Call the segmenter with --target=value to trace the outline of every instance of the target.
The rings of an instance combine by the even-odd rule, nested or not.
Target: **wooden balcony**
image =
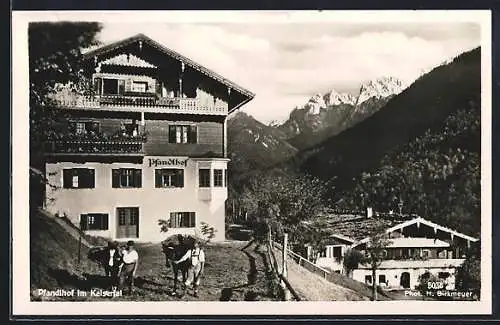
[[[60,107],[68,109],[107,111],[129,111],[134,112],[157,113],[186,114],[219,115],[228,115],[228,107],[227,103],[223,103],[209,106],[203,105],[195,98],[171,98],[151,96],[108,95],[96,95],[90,96],[71,94],[72,95],[64,94],[64,96],[56,96],[56,100]]]
[[[144,156],[144,144],[146,140],[144,137],[139,137],[127,139],[76,139],[69,137],[68,138],[51,140],[47,141],[46,154],[55,156],[64,155],[92,155],[96,156],[101,155],[138,156]]]

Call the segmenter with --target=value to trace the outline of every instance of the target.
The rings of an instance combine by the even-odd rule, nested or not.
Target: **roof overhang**
[[[449,233],[454,236],[458,237],[471,242],[478,242],[479,239],[463,234],[459,232],[440,225],[420,217],[418,217],[388,228],[384,233],[390,233],[394,231],[399,230],[404,228],[415,224],[419,225],[421,224],[426,225],[435,229],[438,230]],[[359,245],[368,243],[371,237],[366,237],[353,245],[354,248]]]
[[[143,34],[138,34],[133,36],[89,51],[83,54],[84,60],[95,60],[135,43],[139,43],[141,48],[146,44],[160,52],[160,53],[176,60],[221,84],[229,88],[231,92],[236,92],[241,98],[237,104],[230,108],[228,114],[231,113],[250,101],[255,97],[254,93],[233,82],[228,79],[209,69],[204,67],[179,53],[166,47]]]

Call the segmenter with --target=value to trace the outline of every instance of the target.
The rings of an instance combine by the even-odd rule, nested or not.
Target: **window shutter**
[[[86,214],[81,214],[80,219],[80,226],[82,231],[88,230],[88,215]]]
[[[150,93],[154,93],[156,89],[156,81],[153,79],[149,80],[148,80],[146,88],[146,92]]]
[[[189,143],[197,143],[197,126],[195,125],[191,125],[189,129],[188,140]]]
[[[72,188],[72,184],[73,170],[71,169],[64,169],[63,172],[63,188]]]
[[[157,188],[161,188],[162,186],[162,170],[160,169],[155,169],[155,187]]]
[[[119,188],[120,186],[120,170],[118,169],[113,169],[112,172],[112,187],[115,188]]]
[[[134,172],[134,186],[139,188],[142,187],[142,170],[140,169],[135,169]]]
[[[195,212],[191,212],[189,213],[190,217],[189,227],[196,227]]]
[[[78,170],[79,182],[80,180],[79,187],[82,188],[94,188],[95,186],[95,171],[92,169],[83,168]]]
[[[169,143],[176,143],[176,126],[174,125],[169,125]]]
[[[102,214],[101,217],[101,225],[100,229],[103,230],[108,230],[109,228],[109,218],[108,214]]]
[[[130,78],[125,80],[125,92],[129,92],[132,91],[132,82],[133,84],[132,78],[131,80]]]
[[[95,78],[94,81],[94,92],[99,95],[101,94],[102,84],[102,78]]]
[[[119,79],[118,82],[118,94],[124,94],[125,90],[126,86],[125,88],[126,81],[123,79]]]
[[[184,187],[184,170],[180,169],[176,171],[176,184],[174,184],[178,187]]]
[[[170,227],[173,227],[171,228],[175,227],[174,220],[174,213],[170,213],[170,222],[169,220],[170,224],[169,222]]]
[[[155,83],[155,93],[159,96],[157,97],[162,97],[162,83],[160,81],[156,80],[154,81]]]

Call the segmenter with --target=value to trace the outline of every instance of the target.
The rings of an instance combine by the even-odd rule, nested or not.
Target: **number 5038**
[[[428,289],[443,289],[444,287],[444,283],[442,282],[428,282],[427,285]]]

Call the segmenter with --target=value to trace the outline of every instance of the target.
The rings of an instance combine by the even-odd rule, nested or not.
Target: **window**
[[[94,133],[98,133],[99,131],[99,123],[95,121],[71,121],[70,124],[70,129],[76,134]]]
[[[112,188],[138,188],[142,187],[142,169],[112,169]]]
[[[169,143],[197,143],[197,125],[169,125]]]
[[[136,225],[138,224],[139,209],[134,207],[130,207],[132,208],[117,208],[118,214],[118,222],[119,226],[123,226]]]
[[[86,168],[75,168],[71,169],[63,169],[63,188],[95,188],[95,170]]]
[[[102,94],[109,95],[123,94],[125,90],[125,80],[119,79],[102,79]]]
[[[223,187],[223,170],[221,169],[215,169],[214,172],[214,187]]]
[[[384,283],[385,285],[386,281],[386,276],[384,274],[380,274],[379,276],[378,283],[381,284],[379,283]]]
[[[98,213],[90,213],[88,214],[82,214],[81,217],[81,230],[108,230],[109,223],[109,219],[108,214]]]
[[[155,188],[178,187],[184,187],[184,169],[156,169],[155,172]]]
[[[422,250],[422,257],[424,258],[428,258],[430,254],[429,250]]]
[[[441,279],[446,279],[452,275],[448,272],[439,272],[438,274],[438,278]]]
[[[196,226],[195,216],[195,212],[174,212],[170,213],[170,227],[175,228],[192,228]]]
[[[365,283],[370,284],[372,283],[372,276],[370,275],[365,275]]]
[[[147,92],[148,88],[148,86],[147,82],[142,82],[134,81],[132,85],[132,91],[135,92],[143,92],[141,93]]]
[[[199,187],[210,187],[210,169],[199,169]]]

